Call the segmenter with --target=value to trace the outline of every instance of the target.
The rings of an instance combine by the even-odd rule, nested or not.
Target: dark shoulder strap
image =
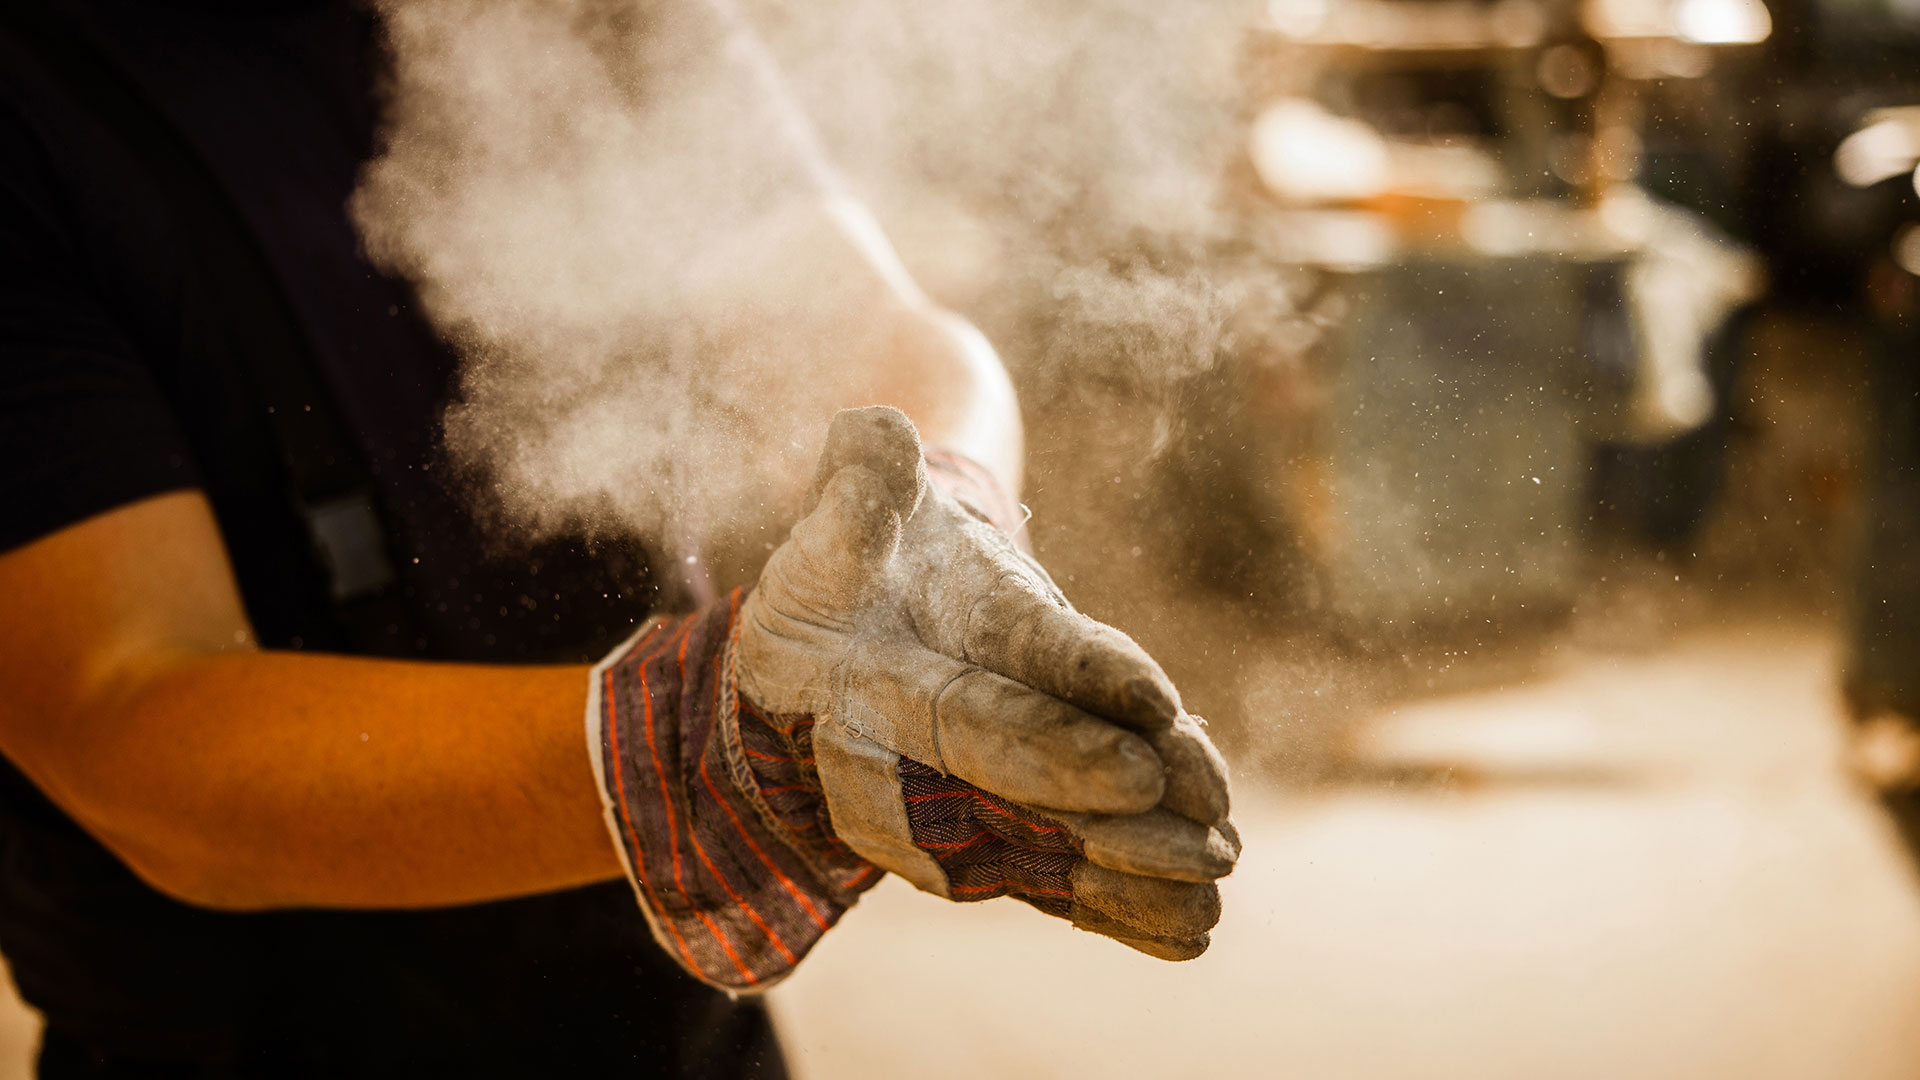
[[[69,19],[41,0],[8,0],[0,5],[0,30],[12,35],[46,66],[74,101],[98,118],[142,162],[189,227],[213,292],[248,322],[254,341],[240,359],[251,394],[267,413],[280,451],[289,493],[312,538],[315,553],[328,572],[333,598],[347,622],[393,623],[392,635],[400,632],[393,604],[376,603],[377,611],[356,610],[389,590],[395,578],[385,529],[375,508],[373,478],[364,455],[347,433],[337,406],[323,389],[314,352],[273,269],[252,232],[210,168],[164,114],[113,59]]]

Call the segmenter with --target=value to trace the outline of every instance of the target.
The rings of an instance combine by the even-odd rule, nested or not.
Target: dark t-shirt
[[[781,1065],[764,1015],[687,979],[653,943],[625,884],[455,910],[399,913],[293,912],[233,916],[180,905],[145,886],[10,767],[0,765],[0,942],[23,993],[49,1020],[49,1057],[181,1062],[187,1075],[607,1075],[777,1075]],[[639,551],[556,542],[518,550],[489,537],[435,455],[439,416],[454,388],[456,362],[424,323],[407,288],[368,265],[344,209],[359,167],[373,149],[379,52],[373,20],[356,4],[131,0],[26,0],[60,7],[62,24],[99,51],[211,175],[263,255],[313,358],[307,362],[372,476],[374,502],[385,522],[405,631],[374,649],[399,656],[495,662],[593,659],[627,634],[654,598]],[[170,490],[201,489],[213,504],[253,625],[267,648],[346,649],[353,640],[328,593],[328,578],[289,492],[288,457],[247,366],[261,362],[261,339],[207,269],[207,251],[138,150],[72,91],[73,82],[0,24],[0,550],[12,548],[109,509]]]

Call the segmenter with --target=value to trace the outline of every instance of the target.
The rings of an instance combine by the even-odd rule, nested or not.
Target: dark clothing
[[[63,20],[110,62],[213,178],[263,255],[313,360],[274,354],[255,317],[222,292],[205,246],[139,151],[70,90],[75,84],[0,23],[0,551],[163,491],[198,488],[210,499],[262,645],[494,662],[594,659],[627,635],[655,597],[638,551],[557,543],[515,551],[489,539],[435,457],[439,415],[455,389],[456,362],[426,326],[408,289],[366,263],[344,206],[374,142],[379,55],[373,20],[356,6],[324,3],[25,0],[61,6]],[[625,883],[456,910],[400,913],[293,912],[238,916],[193,909],[149,889],[10,767],[0,766],[0,942],[24,996],[48,1016],[44,1075],[318,1076],[409,1075],[779,1075],[781,1063],[762,1009],[734,1003],[683,975],[653,943]],[[289,488],[287,458],[248,366],[261,358],[310,365],[365,462],[397,575],[393,632],[372,644],[346,627]]]

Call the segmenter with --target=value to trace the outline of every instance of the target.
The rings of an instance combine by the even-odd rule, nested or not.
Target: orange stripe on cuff
[[[608,711],[607,726],[610,753],[614,762],[614,781],[622,824],[633,850],[632,867],[655,910],[676,944],[687,966],[705,978],[704,970],[693,957],[687,944],[670,918],[643,869],[645,854],[632,824],[626,796],[621,756],[619,751],[617,713],[613,684],[613,667],[608,668],[602,695]]]

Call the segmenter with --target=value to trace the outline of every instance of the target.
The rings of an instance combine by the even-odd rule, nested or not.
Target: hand
[[[1156,956],[1180,960],[1203,953],[1220,908],[1214,880],[1231,872],[1239,847],[1230,825],[1224,763],[1159,667],[1128,637],[1073,610],[1045,573],[1001,532],[926,481],[919,438],[903,413],[880,407],[842,412],[834,420],[803,519],[740,608],[736,667],[744,730],[752,717],[766,717],[778,732],[807,735],[833,833],[857,854],[933,893],[962,901],[1009,894]],[[807,755],[788,738],[794,760]]]
[[[1910,719],[1891,711],[1881,711],[1854,725],[1850,730],[1846,756],[1849,768],[1858,779],[1875,791],[1883,794],[1908,791],[1920,785],[1920,731]]]

